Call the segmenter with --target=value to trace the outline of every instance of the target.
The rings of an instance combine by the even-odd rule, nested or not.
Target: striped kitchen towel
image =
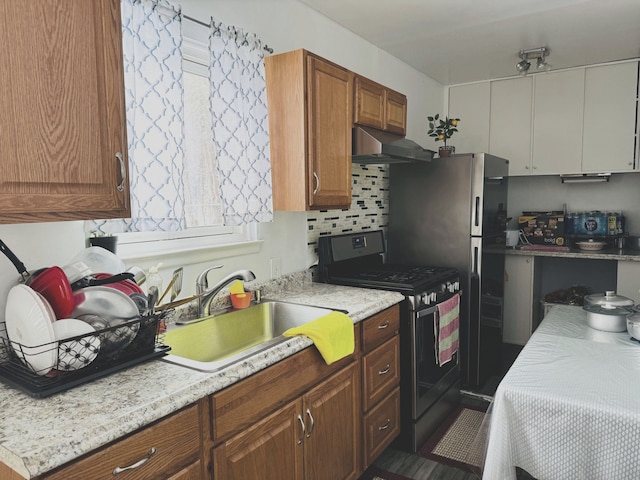
[[[441,367],[452,359],[454,353],[457,352],[459,345],[459,306],[460,298],[458,293],[453,297],[437,306],[437,311],[434,322],[435,352],[436,364]]]

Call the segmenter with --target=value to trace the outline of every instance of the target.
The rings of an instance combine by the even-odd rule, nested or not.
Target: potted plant
[[[458,118],[451,118],[445,117],[444,120],[440,118],[439,113],[434,116],[428,116],[429,127],[428,134],[429,136],[443,141],[443,146],[439,147],[439,157],[447,157],[455,153],[455,146],[447,146],[447,140],[452,137],[453,134],[458,131],[456,127],[460,119]]]

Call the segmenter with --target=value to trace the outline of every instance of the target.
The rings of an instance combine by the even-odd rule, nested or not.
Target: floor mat
[[[373,465],[369,467],[359,479],[360,480],[411,480],[410,478],[394,473],[383,470]]]
[[[474,407],[464,405],[457,408],[445,421],[419,451],[419,455],[435,461],[479,473],[483,453],[481,444],[477,446],[474,442],[484,419],[485,411]]]

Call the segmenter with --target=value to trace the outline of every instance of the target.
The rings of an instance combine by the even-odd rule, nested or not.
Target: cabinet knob
[[[313,195],[316,195],[319,189],[320,182],[318,177],[315,171],[313,173],[314,180],[315,182],[315,186],[313,191]]]
[[[378,374],[381,376],[386,374],[389,373],[390,369],[390,364],[387,364],[385,368],[384,369],[379,371]]]
[[[376,327],[381,330],[384,329],[388,328],[390,324],[391,323],[387,320],[384,324],[381,324]]]
[[[529,170],[529,166],[525,166],[525,169],[528,170]]]

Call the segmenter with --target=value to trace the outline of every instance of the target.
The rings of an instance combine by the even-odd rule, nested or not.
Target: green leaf
[[[427,117],[428,121],[432,122],[434,119],[432,116],[429,116]]]

